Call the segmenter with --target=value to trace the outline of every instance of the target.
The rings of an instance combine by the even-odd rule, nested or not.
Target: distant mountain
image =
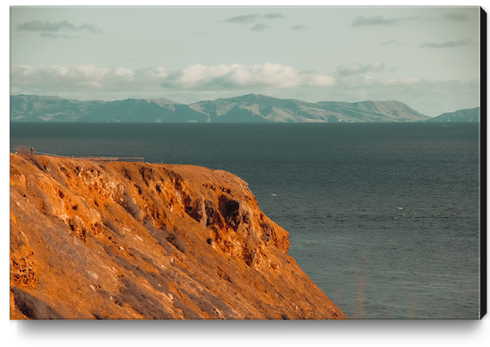
[[[186,105],[177,103],[166,99],[131,99],[112,101],[82,101],[52,97],[26,95],[10,96],[10,121],[15,122],[185,122],[189,121],[206,122],[208,117],[193,110]]]
[[[365,101],[352,103],[344,102],[321,102],[313,103],[291,99],[280,99],[261,95],[249,94],[243,96],[199,102],[186,105],[164,99],[130,99],[114,101],[82,101],[51,97],[27,95],[10,96],[10,121],[15,122],[210,122],[214,123],[219,122],[403,122],[426,121],[429,117],[418,112],[398,101]]]
[[[436,117],[428,119],[426,122],[480,122],[480,107],[475,107],[477,108],[459,110],[454,112],[444,113]]]
[[[419,113],[401,102],[395,101],[366,101],[353,103],[341,102],[321,102],[313,103],[291,99],[279,99],[261,95],[250,94],[242,96],[211,101],[202,101],[188,105],[193,109],[207,115],[211,122],[330,122],[389,122],[424,121],[430,117]]]

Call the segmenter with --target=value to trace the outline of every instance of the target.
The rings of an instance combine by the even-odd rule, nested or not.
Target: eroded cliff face
[[[289,234],[262,213],[255,198],[245,182],[233,174],[194,166],[133,163],[122,162],[99,164],[93,162],[43,156],[22,156],[11,154],[10,159],[10,255],[11,319],[307,319],[343,319],[347,318],[304,273],[288,254]]]

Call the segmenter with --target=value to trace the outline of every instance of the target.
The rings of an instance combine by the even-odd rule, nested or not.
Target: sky
[[[327,101],[398,100],[424,114],[432,116],[480,105],[479,7],[357,7],[245,6],[223,7],[216,6],[196,7],[15,7],[10,7],[10,94],[50,95],[81,100],[117,100],[129,98],[166,98],[183,104],[254,93],[313,102]]]

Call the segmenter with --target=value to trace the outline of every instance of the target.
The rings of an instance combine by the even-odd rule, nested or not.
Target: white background
[[[80,2],[52,1],[40,3],[33,2],[11,1],[2,5],[1,9],[2,69],[0,69],[3,92],[1,96],[3,116],[2,121],[1,182],[2,222],[1,226],[2,248],[0,265],[1,271],[1,337],[2,345],[13,346],[113,346],[163,345],[184,346],[192,345],[207,346],[261,346],[265,345],[306,346],[324,345],[329,346],[373,345],[380,346],[490,346],[490,320],[488,316],[481,321],[346,321],[342,322],[324,321],[230,321],[156,321],[36,321],[32,322],[20,321],[9,321],[9,233],[8,192],[7,183],[9,176],[7,165],[9,158],[8,148],[9,144],[9,54],[9,9],[7,5],[123,5],[160,5],[164,4],[181,5],[228,5],[232,4],[263,5],[397,5],[480,6],[490,11],[489,1],[472,2],[462,1],[458,3],[451,1],[422,1],[400,2],[386,1],[364,2],[347,1],[268,1],[264,2],[254,1],[243,2],[210,1],[201,3],[194,1],[141,1],[137,3],[118,1],[88,1]]]

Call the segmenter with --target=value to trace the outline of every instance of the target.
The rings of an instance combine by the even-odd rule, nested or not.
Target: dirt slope
[[[288,254],[289,234],[260,211],[257,201],[243,180],[230,173],[193,166],[115,162],[99,164],[93,162],[43,156],[32,157],[12,154],[10,158],[10,255],[11,319],[341,319],[347,318],[304,273]]]

